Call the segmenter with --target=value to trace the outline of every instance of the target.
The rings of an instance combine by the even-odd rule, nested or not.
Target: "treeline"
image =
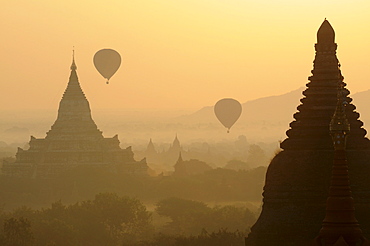
[[[175,198],[167,198],[156,203],[154,211],[150,212],[139,199],[125,196],[119,196],[114,193],[99,193],[94,199],[67,205],[59,201],[52,204],[50,208],[36,210],[25,207],[18,208],[11,212],[0,212],[0,222],[3,226],[3,230],[0,230],[0,245],[9,246],[87,246],[169,246],[226,245],[240,246],[244,245],[244,238],[251,225],[255,222],[256,216],[247,207],[229,206],[217,206],[211,207],[202,202]]]
[[[147,204],[154,203],[159,200],[171,197],[175,197],[206,202],[239,201],[246,201],[260,203],[262,191],[266,171],[266,167],[260,167],[249,170],[241,170],[237,171],[233,170],[219,168],[210,170],[202,174],[179,177],[175,176],[165,176],[151,177],[135,176],[112,172],[103,167],[85,167],[81,166],[51,179],[46,179],[18,178],[14,177],[0,176],[0,206],[4,206],[4,210],[10,210],[24,205],[34,208],[46,207],[53,202],[60,199],[68,204],[74,203],[78,201],[93,199],[95,194],[109,192],[136,197]]]

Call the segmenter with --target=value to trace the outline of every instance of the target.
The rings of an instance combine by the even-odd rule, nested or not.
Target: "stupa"
[[[142,175],[147,173],[148,167],[144,158],[140,163],[134,160],[134,155],[130,147],[121,150],[119,143],[118,134],[111,138],[105,138],[93,120],[91,114],[90,105],[84,93],[81,88],[76,71],[77,67],[73,58],[68,85],[59,104],[58,116],[50,131],[47,132],[45,138],[37,138],[31,136],[28,151],[18,147],[15,163],[4,163],[2,171],[8,175],[14,176],[37,177],[49,177],[80,165],[89,166],[104,166],[112,171],[123,172]]]
[[[356,215],[364,236],[369,238],[370,228],[370,181],[368,177],[370,173],[370,144],[365,131],[350,97],[340,69],[340,65],[336,55],[337,45],[335,41],[335,33],[329,22],[325,20],[320,27],[317,33],[317,43],[315,47],[316,52],[313,69],[303,97],[289,129],[287,133],[288,138],[281,143],[281,152],[275,156],[268,167],[264,189],[262,211],[256,223],[252,226],[251,231],[246,239],[246,246],[281,246],[312,245],[312,241],[319,233],[325,214],[325,209],[330,183],[334,151],[329,129],[330,122],[336,109],[338,85],[342,85],[343,100],[346,102],[345,113],[351,128],[351,133],[348,137],[346,149],[352,193],[356,210]]]

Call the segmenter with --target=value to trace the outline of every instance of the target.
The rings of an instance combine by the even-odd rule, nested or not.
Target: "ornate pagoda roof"
[[[82,89],[76,72],[77,68],[74,57],[73,57],[71,68],[70,66],[71,71],[68,84],[59,105],[58,114],[57,119],[47,134],[46,139],[71,138],[90,138],[103,139],[102,132],[97,127],[91,116],[91,111],[89,103]]]
[[[338,86],[342,85],[343,100],[346,104],[346,113],[348,121],[351,126],[351,135],[348,139],[348,149],[368,147],[368,139],[365,138],[366,130],[362,128],[363,124],[359,119],[359,115],[355,110],[356,107],[351,103],[352,99],[348,95],[350,94],[349,90],[345,88],[346,84],[342,75],[339,62],[336,55],[337,44],[334,42],[335,34],[333,29],[329,22],[325,19],[317,33],[317,43],[315,46],[316,53],[312,73],[307,84],[307,89],[302,93],[305,97],[300,100],[302,104],[297,107],[298,112],[294,114],[294,120],[290,125],[291,129],[286,132],[288,138],[282,142],[281,148],[285,150],[294,149],[306,150],[319,149],[323,149],[332,150],[332,145],[328,126],[330,122],[337,105],[337,96]]]

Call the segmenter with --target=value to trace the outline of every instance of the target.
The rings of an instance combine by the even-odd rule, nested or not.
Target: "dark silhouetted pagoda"
[[[59,104],[58,116],[50,131],[48,131],[45,138],[38,139],[32,136],[30,141],[28,150],[18,149],[15,163],[3,163],[3,173],[14,176],[43,177],[48,177],[80,165],[91,166],[105,166],[113,171],[135,174],[146,174],[148,168],[145,159],[139,162],[134,161],[132,148],[121,149],[119,145],[120,143],[117,135],[111,138],[105,138],[97,127],[91,116],[91,112],[89,104],[80,86],[76,71],[77,67],[73,58],[68,85]]]
[[[291,129],[287,131],[288,138],[283,141],[280,146],[282,151],[275,156],[268,167],[263,195],[263,205],[261,214],[245,241],[247,246],[283,246],[312,245],[312,241],[319,233],[325,214],[325,210],[331,178],[331,172],[334,155],[334,151],[329,129],[329,124],[336,109],[338,86],[342,84],[343,99],[346,103],[345,112],[352,131],[347,140],[347,156],[352,193],[356,209],[356,215],[364,236],[370,238],[370,144],[365,131],[357,113],[344,83],[336,53],[335,33],[329,22],[325,20],[319,29],[317,35],[316,54],[312,74],[309,78],[309,82],[298,107],[298,112],[293,115],[295,119],[290,125]]]

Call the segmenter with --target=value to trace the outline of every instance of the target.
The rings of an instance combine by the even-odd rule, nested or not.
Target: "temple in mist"
[[[93,120],[91,114],[89,103],[82,90],[76,73],[77,67],[73,58],[69,81],[59,105],[58,115],[55,123],[51,126],[51,130],[47,132],[45,138],[36,138],[32,136],[30,142],[28,151],[18,147],[15,163],[3,163],[3,173],[13,176],[40,177],[47,177],[54,175],[81,165],[88,167],[103,166],[114,172],[122,172],[141,175],[146,174],[148,167],[144,158],[140,163],[134,160],[134,155],[130,147],[122,150],[119,145],[120,143],[117,135],[111,138],[105,138]]]
[[[182,177],[194,175],[198,175],[206,172],[212,170],[212,167],[207,164],[206,162],[195,159],[185,160],[186,161],[183,160],[181,152],[180,151],[178,159],[174,166],[174,171],[173,175],[178,177]]]
[[[325,216],[326,200],[328,198],[334,154],[334,150],[329,128],[330,123],[337,106],[337,94],[339,85],[343,85],[342,91],[346,117],[351,128],[350,134],[347,138],[346,152],[352,193],[356,210],[355,215],[362,230],[363,236],[370,239],[370,141],[365,137],[366,131],[362,128],[363,124],[360,120],[344,83],[336,53],[335,33],[329,22],[325,20],[320,27],[317,34],[316,52],[312,74],[309,78],[309,82],[298,107],[298,112],[294,114],[294,121],[290,124],[290,128],[287,132],[287,138],[280,145],[282,150],[272,160],[267,171],[263,195],[263,205],[261,214],[246,239],[246,246],[281,246],[312,245],[313,240],[318,236]]]
[[[187,156],[188,152],[183,149],[177,135],[177,133],[172,143],[168,149],[166,151],[164,148],[160,151],[157,151],[153,143],[152,139],[150,139],[146,149],[142,154],[142,156],[146,158],[148,163],[164,163],[165,165],[172,166],[176,161],[180,152],[181,152]]]

